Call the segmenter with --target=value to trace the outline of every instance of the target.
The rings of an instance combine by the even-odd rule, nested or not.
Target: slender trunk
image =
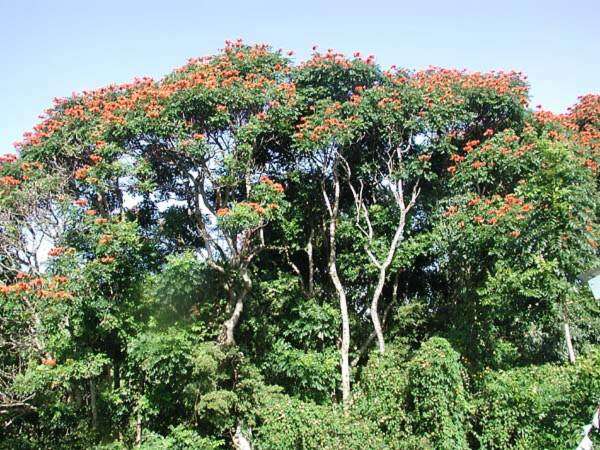
[[[314,269],[313,250],[313,246],[312,242],[313,238],[313,229],[311,228],[309,239],[306,246],[306,252],[308,256],[308,280],[307,284],[308,288],[307,290],[309,296],[312,296],[314,287]]]
[[[336,249],[335,238],[336,240],[336,223],[338,215],[340,188],[340,181],[334,168],[334,197],[333,204],[330,203],[326,192],[324,186],[322,191],[330,214],[329,231],[329,259],[328,264],[329,274],[339,299],[342,327],[342,336],[340,350],[341,379],[342,387],[342,399],[345,412],[347,413],[351,398],[350,374],[349,355],[350,338],[349,317],[347,303],[346,294],[337,272]]]
[[[388,269],[392,262],[401,239],[402,238],[406,219],[406,210],[402,210],[400,220],[389,248],[386,258],[380,266],[377,284],[373,294],[370,312],[375,332],[378,342],[378,347],[381,354],[385,353],[385,343],[382,329],[379,317],[378,309],[378,305],[383,289]]]
[[[563,305],[562,311],[563,317],[563,324],[566,344],[570,363],[574,364],[576,360],[575,354],[572,342],[571,332],[570,331],[567,307],[566,305]]]
[[[94,381],[90,377],[89,381],[90,395],[90,399],[92,414],[92,426],[95,431],[98,427],[97,403],[96,401],[96,389]]]
[[[232,307],[231,316],[223,324],[221,333],[218,340],[223,346],[231,346],[235,345],[234,333],[241,316],[243,309],[245,297],[246,297],[252,286],[252,282],[247,272],[247,269],[241,269],[241,274],[243,285],[241,291],[236,293],[233,286],[231,289],[230,293],[232,300]]]
[[[248,432],[248,436],[243,432],[242,425],[239,421],[235,433],[232,440],[235,450],[252,450],[252,445],[249,438],[251,438],[252,433],[250,428]]]
[[[344,409],[347,409],[349,405],[351,388],[350,383],[349,350],[350,337],[349,320],[347,305],[346,295],[337,273],[335,258],[335,253],[334,258],[330,263],[329,268],[330,276],[335,287],[339,298],[342,326],[342,337],[340,351],[341,360],[342,394]]]
[[[141,411],[138,404],[138,408],[136,420],[136,427],[135,444],[136,448],[141,446],[142,434],[142,418]]]
[[[575,363],[576,359],[572,343],[572,341],[569,324],[565,321],[564,324],[564,329],[565,337],[568,353],[570,363]]]
[[[382,355],[385,351],[385,343],[382,328],[379,317],[378,310],[378,303],[383,289],[386,273],[386,269],[380,269],[378,281],[373,295],[370,310],[373,325],[375,334],[377,338],[379,351]]]
[[[368,337],[359,349],[358,353],[351,363],[351,367],[356,367],[362,357],[368,350],[371,345],[372,341],[376,338],[376,334],[374,330]],[[394,304],[395,304],[397,299],[396,294],[397,282],[394,286],[394,293],[393,297],[391,301],[387,306],[384,312],[382,322],[382,327],[385,325],[389,312]]]

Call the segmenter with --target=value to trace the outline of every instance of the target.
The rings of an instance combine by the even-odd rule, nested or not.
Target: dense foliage
[[[436,68],[419,71],[379,68],[372,58],[317,51],[301,65],[266,46],[231,42],[216,56],[194,59],[161,80],[144,79],[59,99],[17,147],[20,155],[0,155],[0,448],[15,449],[56,448],[160,448],[353,449],[574,448],[600,399],[600,307],[577,275],[598,265],[598,165],[600,161],[600,96],[588,94],[564,115],[528,108],[528,83],[520,73],[474,73]]]

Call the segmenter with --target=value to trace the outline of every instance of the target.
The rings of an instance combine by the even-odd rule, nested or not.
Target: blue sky
[[[310,0],[283,2],[266,1],[134,0],[0,0],[0,153],[12,151],[12,143],[37,122],[37,116],[50,105],[53,98],[67,96],[73,92],[131,80],[134,76],[160,77],[192,57],[214,53],[229,39],[242,38],[249,43],[266,42],[277,48],[294,49],[299,59],[306,57],[315,43],[322,49],[332,48],[347,53],[355,51],[375,55],[382,66],[396,65],[409,68],[422,68],[432,65],[476,70],[511,69],[525,71],[532,86],[532,102],[558,113],[575,102],[578,95],[600,91],[600,1],[572,1],[461,1],[429,0],[397,1]]]

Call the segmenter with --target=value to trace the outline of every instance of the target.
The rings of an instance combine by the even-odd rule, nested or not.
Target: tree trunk
[[[342,397],[344,410],[347,414],[351,398],[349,354],[350,339],[349,316],[348,312],[346,294],[337,272],[336,249],[336,224],[338,213],[340,190],[340,182],[334,167],[334,197],[333,204],[329,203],[329,199],[323,185],[323,194],[330,214],[329,231],[329,259],[328,264],[329,274],[339,299],[342,327],[342,334],[340,350],[341,379],[342,387]]]
[[[138,408],[136,420],[136,427],[135,444],[136,448],[141,446],[142,432],[142,418],[141,411],[138,404]]]
[[[370,309],[371,316],[375,334],[377,338],[379,351],[382,355],[385,351],[385,343],[382,328],[379,317],[378,310],[378,302],[382,292],[384,284],[386,274],[386,270],[382,268],[379,273],[379,278],[373,296]]]
[[[247,269],[241,269],[241,274],[243,285],[241,291],[236,293],[234,287],[231,287],[230,295],[233,300],[233,306],[230,318],[224,322],[221,333],[218,339],[219,343],[225,346],[231,346],[235,345],[234,333],[241,316],[243,309],[245,298],[252,286],[252,282],[247,272]]]
[[[313,229],[311,228],[309,239],[306,246],[306,251],[308,258],[308,283],[307,281],[308,289],[308,296],[312,296],[314,289],[314,269],[313,250],[313,246],[312,242],[313,236]]]
[[[406,209],[401,211],[400,221],[397,227],[385,260],[380,264],[378,280],[372,299],[371,308],[371,316],[378,343],[378,347],[381,354],[385,353],[385,343],[382,329],[379,317],[378,308],[378,303],[382,293],[388,268],[391,264],[396,253],[397,248],[403,235],[406,219]]]
[[[572,343],[572,341],[569,324],[566,320],[564,323],[564,329],[565,337],[568,353],[570,363],[574,364],[576,361],[576,359]]]
[[[252,445],[249,439],[251,436],[251,431],[250,429],[247,437],[243,430],[241,423],[238,422],[235,434],[232,439],[235,450],[252,450]]]

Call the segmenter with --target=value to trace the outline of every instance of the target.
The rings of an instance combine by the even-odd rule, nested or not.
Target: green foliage
[[[372,448],[380,448],[384,447],[384,441],[376,429],[366,421],[347,417],[337,408],[329,406],[322,406],[280,395],[269,398],[259,413],[260,420],[256,432],[256,448],[264,450],[273,449],[316,449],[359,448],[367,444]]]
[[[425,342],[408,365],[408,372],[409,382],[407,388],[409,395],[409,406],[416,433],[426,436],[432,448],[446,448],[459,449],[468,448],[467,440],[469,408],[466,390],[464,384],[464,370],[459,360],[460,356],[447,341],[441,338],[432,338]]]
[[[379,68],[372,59],[317,52],[300,65],[265,45],[248,46],[236,40],[212,57],[196,59],[158,81],[143,79],[58,100],[20,145],[20,155],[0,155],[0,448],[182,448],[217,449],[232,447],[238,429],[259,449],[333,448],[450,449],[479,448],[563,448],[576,445],[578,428],[588,423],[599,391],[600,307],[577,276],[598,263],[598,126],[599,96],[586,96],[565,116],[528,109],[528,86],[519,73],[474,73],[435,68],[419,71]],[[342,310],[340,288],[332,284],[333,263],[346,298],[352,396],[341,395]],[[385,269],[378,310],[387,351],[375,351],[373,294],[397,228],[402,232]],[[578,364],[566,366],[565,323],[570,326]]]
[[[594,411],[593,394],[600,392],[599,356],[596,352],[586,358],[582,358],[573,366],[561,366],[551,365],[531,366],[496,372],[487,371],[479,382],[481,386],[475,400],[476,410],[474,418],[477,438],[482,448],[491,449],[519,449],[540,448],[555,449],[576,447],[581,437],[582,426],[588,423]]]

